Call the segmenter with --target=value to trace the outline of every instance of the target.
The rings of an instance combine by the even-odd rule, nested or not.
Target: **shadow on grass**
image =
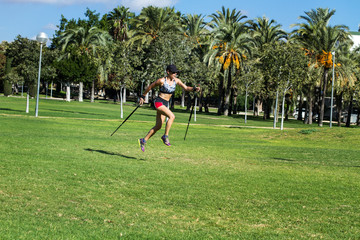
[[[63,112],[76,114],[91,115],[100,115],[104,116],[105,114],[92,113],[86,112],[80,112],[74,111],[62,110],[50,109],[46,109],[50,111]]]
[[[333,164],[329,164],[326,166],[333,167],[337,167],[352,168],[360,168],[360,166],[355,166],[357,165],[351,166],[353,165],[341,165]],[[282,158],[272,158],[272,159],[280,161],[291,162],[296,162],[298,161],[290,159]],[[312,163],[314,164],[310,164],[313,165],[318,165],[321,163]],[[309,164],[308,162],[307,164]]]
[[[275,160],[284,161],[291,162],[295,162],[295,160],[283,158],[272,158]]]
[[[119,156],[127,159],[131,159],[142,160],[144,159],[138,159],[134,157],[127,156],[122,154],[111,152],[103,150],[98,150],[87,148],[88,149],[83,149],[90,152],[97,152],[103,154],[114,156]]]
[[[20,112],[24,112],[22,110],[18,110],[7,108],[0,108],[0,111],[7,111]]]

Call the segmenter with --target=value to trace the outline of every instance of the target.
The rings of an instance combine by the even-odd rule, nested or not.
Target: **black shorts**
[[[157,109],[162,106],[165,105],[163,106],[169,107],[169,101],[167,101],[159,97],[157,97],[154,101],[154,105],[156,109]]]

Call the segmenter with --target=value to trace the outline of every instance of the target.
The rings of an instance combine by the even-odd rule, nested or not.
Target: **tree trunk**
[[[224,101],[223,102],[224,88],[224,77],[223,72],[224,74],[223,68],[222,66],[221,71],[221,73],[219,77],[219,83],[218,96],[219,94],[218,99],[218,108],[217,115],[222,115],[224,107],[223,105]]]
[[[232,83],[231,74],[231,65],[228,70],[228,76],[227,87],[225,91],[224,109],[224,115],[227,116],[229,115],[230,102],[231,88]]]
[[[70,90],[70,82],[67,82],[66,87],[66,101],[69,102],[70,102],[70,93],[71,95]]]
[[[122,89],[121,87],[119,93],[120,91],[120,117],[122,120],[123,116],[123,98]]]
[[[126,103],[126,87],[124,87],[123,90],[123,102]]]
[[[349,102],[348,112],[347,116],[346,127],[350,127],[351,121],[351,115],[353,107],[353,94],[351,91],[350,104]]]
[[[297,120],[302,121],[302,115],[303,101],[303,97],[301,93],[300,95],[300,99],[298,107],[298,115]]]
[[[273,115],[274,117],[273,127],[274,129],[276,128],[276,124],[278,119],[278,98],[279,90],[277,90],[276,95],[276,99],[274,109]]]
[[[204,103],[203,103],[205,111],[205,113],[209,113],[208,103],[208,99],[210,96],[210,94],[206,95],[205,94],[205,98],[203,100]]]
[[[26,113],[29,113],[29,97],[30,99],[29,89],[27,92],[27,98],[26,109]]]
[[[247,121],[247,102],[248,94],[248,90],[246,87],[245,96],[245,110],[244,108],[245,112],[245,118],[244,122],[246,125]]]
[[[325,99],[327,87],[328,73],[329,69],[326,68],[324,71],[323,78],[322,86],[321,99],[320,111],[319,118],[319,122],[318,124],[321,128],[323,125],[323,121],[325,109]]]
[[[291,102],[287,97],[285,101],[286,101],[285,117],[285,121],[288,121],[289,119],[289,111]]]
[[[284,90],[282,102],[282,109],[281,122],[280,129],[283,130],[284,120],[284,115],[285,109],[284,104],[285,106],[285,101],[286,95],[285,97],[286,90]]]
[[[233,89],[233,102],[232,106],[233,114],[237,114],[237,104],[238,90],[235,86]]]
[[[199,112],[203,112],[203,102],[204,96],[203,98],[203,93],[201,90],[199,100]]]
[[[94,102],[95,94],[95,80],[92,81],[91,94],[91,102],[93,103]]]
[[[263,106],[264,116],[263,117],[264,120],[270,119],[271,111],[272,101],[269,96],[268,96],[264,99],[263,104],[264,105],[266,106]]]
[[[343,92],[339,93],[341,94],[335,96],[336,108],[337,110],[338,126],[341,127],[342,111],[342,104]]]
[[[185,106],[185,90],[182,89],[181,103],[181,107],[184,108]]]
[[[307,124],[312,124],[313,118],[313,98],[312,91],[310,90],[307,101],[308,105],[308,119]]]
[[[83,82],[79,82],[79,102],[83,102]]]
[[[254,111],[254,116],[259,116],[260,114],[260,107],[262,110],[262,102],[260,98],[257,98],[256,101],[256,107]]]
[[[191,107],[192,103],[190,94],[187,92],[186,96],[187,94],[187,106],[186,111],[190,111],[191,109]]]

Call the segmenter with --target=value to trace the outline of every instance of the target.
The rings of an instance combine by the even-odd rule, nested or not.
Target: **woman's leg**
[[[165,117],[165,116],[169,118],[168,119],[165,130],[165,135],[169,135],[169,132],[171,128],[172,124],[175,119],[175,116],[171,110],[165,106],[162,106],[157,109],[158,113],[160,113],[163,118],[164,121]]]
[[[163,115],[158,111],[157,112],[156,121],[156,125],[152,128],[144,138],[145,142],[146,141],[152,137],[158,130],[160,130],[165,119],[165,116]]]

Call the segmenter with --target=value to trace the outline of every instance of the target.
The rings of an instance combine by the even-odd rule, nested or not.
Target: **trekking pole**
[[[140,106],[139,104],[128,116],[120,125],[111,135],[111,136],[125,123],[130,117]]]
[[[184,138],[184,142],[186,139],[186,137],[188,130],[191,119],[195,104],[195,100],[197,96],[197,94],[195,93],[193,106],[192,107],[189,118],[187,127],[186,132]]]

